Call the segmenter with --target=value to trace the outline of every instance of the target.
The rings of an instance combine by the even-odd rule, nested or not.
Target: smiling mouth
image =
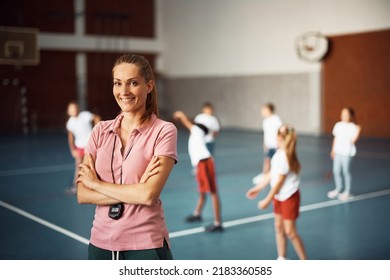
[[[128,104],[134,101],[135,99],[135,97],[130,97],[126,98],[120,98],[121,102],[127,104]]]

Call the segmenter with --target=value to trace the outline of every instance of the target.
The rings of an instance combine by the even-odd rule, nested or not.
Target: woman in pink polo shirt
[[[142,56],[130,54],[126,54],[119,57],[113,66],[113,95],[122,112],[113,120],[100,122],[93,130],[85,151],[86,155],[83,162],[80,166],[77,195],[79,203],[96,204],[96,208],[88,251],[89,259],[173,259],[169,246],[169,239],[160,195],[172,169],[177,160],[177,131],[175,126],[171,123],[163,121],[157,118],[158,112],[154,75],[149,62]]]

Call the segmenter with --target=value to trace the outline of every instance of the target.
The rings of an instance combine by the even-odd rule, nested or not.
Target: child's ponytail
[[[278,135],[283,138],[283,147],[285,150],[290,170],[297,174],[299,174],[300,170],[301,170],[301,166],[297,156],[296,151],[297,136],[295,130],[295,129],[290,126],[286,125],[282,125],[278,131]]]

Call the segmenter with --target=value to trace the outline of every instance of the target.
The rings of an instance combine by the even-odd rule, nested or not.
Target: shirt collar
[[[142,124],[135,128],[139,132],[142,134],[147,133],[148,131],[153,125],[157,118],[155,114],[152,114],[149,119],[150,120],[143,124]],[[107,131],[110,132],[117,134],[120,127],[121,122],[124,116],[122,115],[124,114],[119,114],[113,121],[110,126],[109,126]]]

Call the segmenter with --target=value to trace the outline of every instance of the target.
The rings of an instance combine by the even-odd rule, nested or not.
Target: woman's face
[[[345,122],[350,122],[351,120],[350,111],[349,113],[348,109],[343,109],[341,112],[341,120]]]
[[[145,105],[147,96],[152,90],[154,85],[153,81],[146,82],[144,78],[141,75],[138,67],[135,64],[123,63],[116,66],[113,71],[113,94],[118,104],[123,112],[136,113],[145,111]]]

